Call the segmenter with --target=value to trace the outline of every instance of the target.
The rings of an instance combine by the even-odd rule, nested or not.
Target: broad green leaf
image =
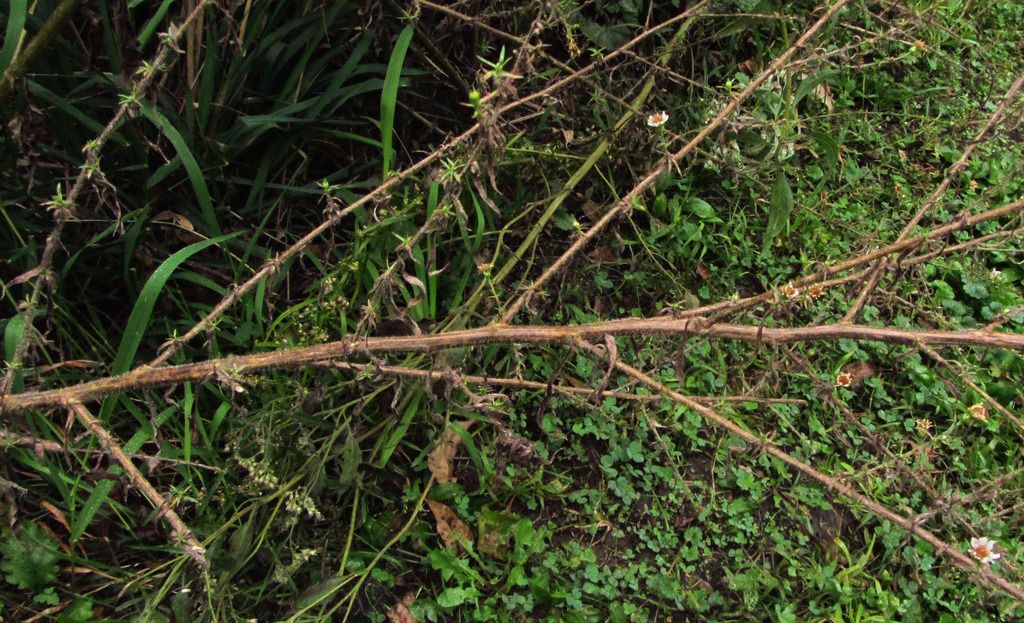
[[[763,247],[766,251],[774,239],[787,228],[793,205],[793,197],[789,182],[784,172],[780,168],[772,189],[768,220],[763,243]]]
[[[358,439],[351,430],[347,430],[347,435],[342,452],[342,466],[339,478],[339,482],[342,486],[346,486],[354,482],[358,474],[359,467],[362,460],[362,454],[359,446]]]
[[[820,84],[827,82],[831,79],[840,75],[840,72],[836,70],[822,70],[813,74],[802,80],[795,90],[793,97],[793,105],[797,104],[808,95]]]
[[[115,483],[114,480],[107,479],[97,482],[85,503],[77,513],[75,513],[69,538],[72,543],[76,542],[82,535],[96,514],[107,499]]]
[[[378,468],[384,468],[388,462],[393,453],[404,437],[408,429],[413,418],[419,410],[419,406],[423,393],[417,391],[410,400],[408,406],[403,413],[402,417],[398,424],[392,432],[382,449],[378,463]]]
[[[150,18],[141,31],[138,37],[139,48],[144,49],[153,35],[162,23],[169,9],[176,0],[163,0],[163,1],[151,18]]]
[[[4,333],[4,351],[5,361],[9,362],[13,360],[17,344],[20,340],[23,333],[24,325],[24,320],[22,314],[17,314],[9,319],[6,325]],[[23,387],[23,377],[20,370],[15,373],[13,381],[12,389],[15,393],[20,392]]]
[[[827,174],[831,175],[834,171],[839,160],[839,142],[831,135],[825,132],[819,131],[815,131],[810,133],[818,149],[821,153],[823,157],[821,167]]]
[[[406,54],[414,32],[414,24],[408,24],[398,36],[389,62],[382,90],[380,109],[380,121],[383,164],[382,180],[386,179],[390,171],[393,160],[393,137],[394,119],[400,78]]]

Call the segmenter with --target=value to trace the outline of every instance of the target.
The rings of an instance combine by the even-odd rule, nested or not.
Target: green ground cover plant
[[[1012,0],[798,0],[460,2],[13,0],[0,8],[0,231],[4,368],[0,414],[0,621],[535,621],[1010,622],[1022,616],[1024,300],[1020,213],[1024,212],[1024,5]]]

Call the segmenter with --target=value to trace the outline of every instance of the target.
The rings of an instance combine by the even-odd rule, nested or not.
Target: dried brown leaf
[[[391,610],[386,613],[387,619],[392,623],[418,623],[418,620],[413,616],[408,607],[414,602],[415,594],[411,591],[406,593],[403,597]]]
[[[473,541],[473,536],[471,530],[450,508],[443,503],[428,499],[427,503],[435,518],[436,524],[436,530],[447,548],[452,549],[458,549],[463,541]]]
[[[461,443],[461,439],[457,432],[450,427],[445,429],[439,440],[427,459],[428,468],[435,478],[437,482],[442,484],[456,481],[452,476],[452,461]],[[454,423],[467,429],[473,425],[472,420]]]
[[[619,254],[614,248],[608,245],[603,245],[598,247],[588,254],[589,259],[595,263],[600,264],[614,262],[619,260]]]

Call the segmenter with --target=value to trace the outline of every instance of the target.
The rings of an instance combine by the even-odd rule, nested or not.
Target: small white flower
[[[971,552],[982,564],[990,564],[1001,557],[1001,554],[995,552],[996,543],[992,540],[984,537],[979,538],[971,538]]]
[[[668,121],[669,117],[668,113],[665,111],[661,111],[652,114],[647,117],[647,125],[651,127],[659,127],[663,125]]]

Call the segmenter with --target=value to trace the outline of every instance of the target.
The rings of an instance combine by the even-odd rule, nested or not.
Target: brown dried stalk
[[[94,174],[99,171],[100,152],[120,124],[136,106],[140,96],[149,88],[159,73],[168,67],[174,55],[179,52],[177,45],[184,33],[188,31],[211,0],[201,0],[178,27],[172,25],[162,42],[151,65],[141,73],[139,80],[131,86],[131,92],[137,96],[122,103],[113,117],[96,138],[85,147],[86,158],[65,198],[58,204],[54,204],[54,226],[46,240],[39,265],[32,272],[36,275],[32,290],[21,314],[22,330],[0,386],[0,394],[6,394],[10,389],[17,370],[21,365],[28,350],[33,332],[33,322],[45,287],[51,277],[50,273],[65,225],[74,214],[78,197]]]
[[[159,515],[164,517],[172,527],[172,537],[180,541],[186,554],[204,571],[210,567],[205,555],[205,550],[170,504],[152,485],[131,461],[118,442],[80,402],[71,402],[66,405],[79,422],[93,433],[105,451],[114,457],[125,471],[131,481],[145,496],[156,509]]]
[[[394,174],[374,189],[342,210],[334,212],[323,222],[281,253],[267,261],[244,282],[234,289],[184,335],[170,339],[157,357],[147,364],[152,367],[163,365],[187,343],[212,326],[215,321],[266,277],[276,272],[285,261],[303,250],[325,231],[338,223],[354,210],[368,203],[379,200],[400,183],[431,165],[457,146],[467,141],[483,127],[478,122],[419,161],[399,173]],[[569,84],[595,71],[642,41],[668,26],[693,15],[699,6],[703,6],[706,1],[645,31],[613,52],[536,92],[502,106],[495,111],[495,115],[501,115],[533,101],[547,97]],[[489,101],[498,94],[493,91],[482,99]]]
[[[435,381],[452,381],[460,385],[471,383],[478,385],[496,387],[511,387],[528,390],[552,391],[564,394],[593,396],[597,394],[597,390],[591,387],[546,383],[521,379],[464,374],[450,370],[446,371],[425,370],[398,366],[384,366],[338,361],[318,365],[354,372],[358,374],[376,374],[420,379],[428,382]],[[763,404],[806,404],[806,400],[783,398],[766,398],[755,396],[740,395],[736,396],[691,396],[695,400],[709,404],[724,402],[749,402]],[[662,400],[660,396],[607,390],[601,392],[601,396],[607,396],[623,400],[640,401]],[[0,432],[0,441],[4,440]]]
[[[141,367],[122,375],[95,380],[60,389],[3,396],[0,400],[0,412],[12,412],[49,406],[66,405],[128,390],[216,378],[223,380],[248,372],[301,366],[328,360],[386,353],[434,353],[445,350],[490,344],[536,344],[567,343],[574,340],[633,335],[693,335],[698,333],[705,337],[771,343],[850,339],[892,343],[997,347],[1024,351],[1024,335],[981,330],[941,331],[915,331],[886,327],[846,324],[821,325],[793,328],[766,327],[732,324],[714,324],[701,317],[684,319],[661,317],[648,319],[629,318],[570,326],[517,326],[499,325],[427,335],[375,337],[354,337],[318,345],[213,359],[202,362],[161,368]]]
[[[995,126],[1003,119],[1006,109],[1013,101],[1024,86],[1024,73],[1011,86],[984,126],[975,137],[964,149],[960,157],[951,167],[943,180],[929,196],[919,210],[901,232],[896,242],[903,241],[931,208],[938,204],[951,184],[966,166],[970,157],[978,146],[982,144]],[[882,264],[880,263],[874,267],[862,289],[844,317],[844,322],[852,322],[856,317],[877,285],[882,273]]]
[[[827,281],[829,277],[894,254],[906,254],[922,246],[927,242],[944,237],[982,222],[1009,215],[1016,215],[1024,210],[1024,199],[972,216],[962,215],[947,224],[935,228],[915,238],[907,238],[856,257],[836,263],[810,274],[792,281],[788,284],[797,290],[813,284],[825,286],[848,282],[855,278],[848,277]],[[692,309],[676,311],[675,317],[684,318],[706,315],[713,318],[717,318],[773,300],[778,294],[774,291],[766,291],[764,293],[732,301],[725,301]],[[976,241],[970,241],[957,245],[958,250],[975,245]],[[930,259],[947,252],[943,250],[923,257]],[[856,278],[861,278],[869,273],[865,271],[857,274]],[[918,263],[914,260],[907,260],[909,264]],[[949,247],[950,253],[955,247]]]
[[[640,370],[616,359],[615,367],[635,380],[646,385],[666,397],[697,412],[710,422],[785,463],[798,472],[820,483],[835,494],[841,495],[859,504],[877,516],[890,521],[933,546],[937,555],[947,557],[957,566],[969,573],[981,585],[998,588],[1024,602],[1024,590],[967,556],[956,547],[916,524],[914,520],[896,512],[873,500],[844,483],[818,470],[794,457],[777,446],[752,433],[710,408],[666,386]],[[575,343],[578,347],[598,357],[604,356],[602,350],[578,338]]]
[[[584,234],[579,238],[551,265],[520,294],[501,317],[500,323],[510,323],[538,290],[569,263],[578,253],[601,233],[605,227],[622,214],[653,185],[659,176],[694,151],[701,142],[725,123],[736,109],[766,81],[773,75],[827,23],[849,0],[838,0],[813,24],[808,28],[794,44],[774,59],[772,63],[749,83],[746,88],[729,101],[725,106],[693,139],[654,168],[631,189],[622,199],[617,202]]]

